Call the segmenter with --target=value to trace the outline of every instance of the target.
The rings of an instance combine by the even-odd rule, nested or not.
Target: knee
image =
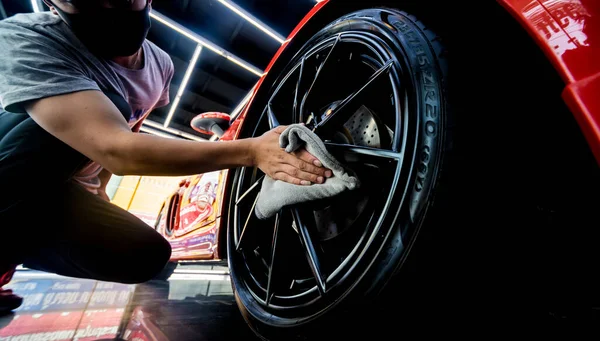
[[[160,235],[157,233],[155,233],[155,237],[156,236],[152,242],[148,244],[148,251],[151,255],[148,262],[149,270],[151,277],[162,270],[165,265],[167,264],[170,259],[172,251],[170,243]]]
[[[136,248],[137,255],[132,255],[130,259],[136,261],[134,271],[131,271],[130,275],[124,282],[131,283],[129,284],[141,283],[154,279],[161,273],[170,260],[172,250],[169,242],[160,235],[153,231],[152,237],[148,238],[147,239],[140,248]]]

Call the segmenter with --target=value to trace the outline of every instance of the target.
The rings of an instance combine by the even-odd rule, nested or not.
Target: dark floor
[[[211,265],[188,267],[184,270],[178,270],[166,281],[154,281],[137,285],[127,285],[69,278],[35,271],[19,270],[8,287],[25,298],[23,306],[11,315],[0,317],[0,340],[6,341],[27,340],[133,340],[138,341],[151,340],[155,341],[218,340],[257,340],[240,315],[232,294],[227,268]]]
[[[128,285],[62,277],[57,275],[22,269],[18,271],[8,287],[25,298],[24,303],[14,314],[0,317],[0,341],[29,341],[34,340],[57,341],[75,340],[184,341],[259,340],[247,326],[240,313],[234,299],[227,266],[204,264],[179,266],[166,282],[157,280],[137,285]],[[557,337],[555,326],[562,330],[573,323],[564,324],[553,318],[551,323],[537,324],[534,319],[521,320],[516,329],[517,316],[521,314],[522,307],[518,304],[507,310],[500,310],[501,300],[489,301],[482,298],[475,304],[453,290],[436,294],[425,286],[417,290],[425,292],[430,299],[409,303],[414,293],[405,292],[393,301],[385,294],[378,309],[362,310],[353,321],[337,321],[335,325],[320,326],[317,332],[318,340],[386,340],[390,339],[421,340],[427,335],[448,337],[452,335],[487,339],[486,335],[511,335],[524,334],[524,326],[528,329],[527,334],[539,337],[543,335]],[[567,328],[568,339],[582,331],[581,328]],[[443,302],[436,298],[443,295],[455,299]],[[468,292],[477,292],[476,287],[471,287]],[[410,309],[397,309],[407,304]],[[503,297],[499,290],[495,296]],[[307,340],[302,337],[293,340]]]

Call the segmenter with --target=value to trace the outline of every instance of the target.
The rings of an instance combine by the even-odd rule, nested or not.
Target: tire
[[[312,234],[313,240],[318,239],[321,247],[337,238],[350,240],[352,234],[364,215],[372,218],[364,221],[364,230],[374,232],[369,235],[370,243],[356,243],[363,254],[356,256],[348,255],[345,259],[355,265],[343,275],[330,275],[324,283],[334,282],[328,292],[320,287],[315,270],[315,286],[306,292],[323,291],[315,298],[296,306],[284,306],[284,302],[294,300],[270,292],[271,274],[280,267],[276,261],[265,260],[268,283],[265,296],[260,294],[263,287],[260,271],[253,272],[254,255],[259,259],[260,246],[253,250],[244,246],[260,239],[258,235],[288,242],[295,237],[293,233],[281,238],[276,231],[273,235],[273,221],[247,223],[253,221],[251,203],[241,203],[244,193],[252,191],[250,185],[256,182],[256,170],[238,169],[233,180],[228,223],[228,257],[235,297],[242,314],[252,329],[264,339],[290,339],[300,335],[311,337],[317,331],[322,336],[324,326],[331,330],[353,331],[347,317],[365,316],[357,312],[380,293],[389,281],[405,267],[405,262],[421,230],[431,228],[427,222],[451,148],[451,114],[448,104],[446,87],[447,63],[444,57],[444,49],[435,34],[413,16],[396,10],[379,8],[358,11],[335,20],[313,36],[299,51],[270,88],[263,86],[262,91],[269,91],[273,101],[281,93],[286,93],[287,83],[300,68],[300,75],[313,58],[322,65],[329,65],[329,55],[335,48],[342,49],[333,60],[338,70],[328,76],[341,77],[343,68],[354,64],[353,58],[363,64],[371,65],[376,74],[386,66],[384,55],[391,58],[389,83],[386,77],[385,89],[391,89],[391,105],[381,100],[367,108],[367,116],[372,118],[379,128],[386,126],[390,132],[389,141],[385,141],[387,132],[379,134],[380,149],[402,152],[395,169],[388,173],[378,168],[383,180],[361,179],[372,181],[382,186],[365,190],[379,195],[368,196],[364,211],[344,231],[330,239]],[[241,137],[250,137],[264,132],[267,103],[253,103],[264,112],[261,117],[248,117]],[[301,107],[289,117],[278,117],[282,124],[296,123],[305,118]],[[334,88],[345,84],[318,88],[316,81],[313,86],[321,90],[320,97],[334,97],[339,95]],[[358,145],[359,133],[348,128],[353,144]],[[364,98],[385,94],[383,84],[377,90]],[[321,137],[325,140],[335,135],[329,127]],[[337,112],[339,102],[333,101],[331,112]],[[295,229],[302,225],[292,213]],[[384,186],[390,173],[391,187]],[[298,76],[297,88],[302,87],[302,79]],[[293,258],[285,258],[292,268]],[[264,254],[274,255],[273,247]],[[291,291],[299,280],[293,279]],[[280,227],[279,215],[274,225]],[[295,270],[283,270],[288,275]],[[373,218],[380,211],[379,220]],[[381,62],[370,61],[381,57]],[[350,118],[343,127],[349,127]],[[322,205],[329,207],[327,199]],[[362,43],[369,48],[362,50]],[[387,116],[384,111],[394,113]],[[362,69],[355,71],[361,75]]]

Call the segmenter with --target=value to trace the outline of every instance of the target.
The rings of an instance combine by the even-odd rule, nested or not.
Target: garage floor
[[[138,285],[127,285],[69,278],[30,270],[18,270],[9,287],[25,298],[23,306],[12,315],[0,317],[0,340],[152,340],[156,341],[177,340],[258,340],[242,319],[234,300],[227,268],[219,265],[186,266],[184,271],[178,268],[168,281],[153,281]]]
[[[157,280],[137,285],[128,285],[70,278],[24,269],[19,270],[8,287],[25,298],[24,305],[11,315],[0,317],[0,341],[48,340],[59,341],[73,340],[184,341],[259,340],[245,323],[234,300],[227,267],[223,263],[208,264],[179,266],[166,282]],[[460,303],[465,298],[457,297],[454,305],[421,301],[413,304],[409,315],[400,315],[397,307],[407,304],[410,294],[393,301],[386,298],[381,310],[370,309],[357,316],[356,328],[346,328],[322,327],[318,332],[319,340],[333,340],[354,339],[377,340],[390,339],[389,335],[402,336],[406,339],[422,339],[423,335],[437,336],[454,334],[463,336],[470,335],[479,337],[490,334],[515,334],[514,321],[520,310],[516,307],[511,312],[492,315],[495,309],[474,310]],[[539,326],[534,319],[519,325],[519,334],[523,334],[525,327],[536,336],[556,334],[557,320]],[[336,321],[342,326],[347,325],[350,321]],[[571,329],[567,335],[575,335]]]
[[[224,263],[197,265],[180,265],[167,281],[155,280],[143,284],[129,285],[71,278],[19,268],[8,287],[25,298],[24,303],[14,314],[0,317],[0,341],[42,340],[49,341],[75,340],[182,341],[260,340],[248,327],[240,314],[233,295],[228,270]],[[397,334],[401,329],[404,334],[410,325],[404,318],[386,311],[365,311],[364,315],[358,316],[362,336],[370,340],[384,339],[387,333]],[[356,339],[356,333],[337,328],[324,328],[318,332],[320,340]],[[394,303],[383,310],[393,310]]]

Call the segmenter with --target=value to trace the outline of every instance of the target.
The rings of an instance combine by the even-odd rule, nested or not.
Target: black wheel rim
[[[412,160],[414,156],[412,131],[417,123],[411,121],[410,112],[417,111],[411,76],[401,51],[373,33],[356,31],[343,33],[323,39],[299,54],[288,66],[271,91],[270,98],[249,136],[257,136],[280,124],[304,123],[322,138],[330,152],[358,175],[362,183],[361,190],[317,203],[309,203],[283,209],[276,217],[266,221],[259,221],[253,213],[263,174],[255,168],[238,169],[235,182],[231,246],[235,248],[234,272],[248,297],[254,301],[255,307],[269,314],[274,323],[286,323],[286,318],[310,318],[345,295],[356,285],[367,269],[372,258],[380,251],[384,241],[397,221],[399,203],[407,197]],[[379,130],[379,148],[366,146],[356,133],[349,133],[350,143],[340,143],[338,139],[341,128],[349,126],[351,118],[359,119],[358,113],[366,108]],[[324,239],[319,233],[319,216],[315,217],[315,212],[324,206],[339,208],[333,212],[347,211],[352,217],[333,218],[352,222],[341,233],[330,239]],[[352,77],[341,76],[344,71],[352,70]],[[356,202],[361,203],[360,209],[354,210]],[[409,238],[412,231],[401,231]]]

